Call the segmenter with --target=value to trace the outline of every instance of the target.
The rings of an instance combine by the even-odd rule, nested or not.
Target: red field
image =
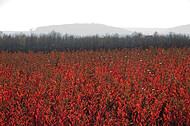
[[[0,57],[0,125],[88,125],[190,125],[190,48],[179,49],[175,48],[165,49],[150,49],[146,50],[136,49],[130,50],[126,49],[109,51],[107,52],[103,50],[97,51],[56,52],[45,54],[41,52],[35,53],[31,52],[27,53],[13,53],[1,52]]]

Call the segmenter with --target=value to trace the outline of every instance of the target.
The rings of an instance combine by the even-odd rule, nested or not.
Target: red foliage
[[[13,53],[1,52],[0,59],[0,124],[3,125],[87,125],[173,125],[190,125],[190,108],[189,104],[190,100],[190,48],[176,49],[178,48],[171,48],[166,50],[162,48],[156,49],[151,48],[146,50],[137,49],[129,50],[128,49],[108,51],[101,50],[97,51],[56,52],[45,54],[41,52],[35,53],[31,52],[27,53]]]

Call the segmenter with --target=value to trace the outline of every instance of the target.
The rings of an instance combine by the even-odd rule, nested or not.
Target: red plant
[[[102,50],[92,51],[60,52],[53,52],[46,54],[40,52],[36,53],[30,52],[28,54],[19,52],[13,54],[5,52],[1,52],[0,61],[0,124],[3,125],[87,125],[173,125],[190,125],[190,108],[189,104],[190,98],[190,48],[185,48],[181,49],[175,48],[165,49],[161,48],[155,49],[150,48],[146,50],[137,49],[127,50],[129,49],[106,51]]]

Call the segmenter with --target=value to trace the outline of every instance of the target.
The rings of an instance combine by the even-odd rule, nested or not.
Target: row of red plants
[[[182,48],[184,49],[172,48],[166,49],[160,48],[156,49],[150,48],[145,50],[137,49],[107,50],[88,51],[58,52],[54,51],[50,53],[46,53],[40,52],[36,53],[30,52],[28,54],[20,52],[15,53],[1,52],[0,57],[0,124],[3,125],[190,125],[190,108],[189,104],[190,100],[190,48]]]

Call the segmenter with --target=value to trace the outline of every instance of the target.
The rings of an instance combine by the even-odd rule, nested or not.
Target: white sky
[[[182,25],[190,24],[190,0],[0,0],[0,31],[6,31],[27,30],[41,26],[54,25],[66,24],[79,23],[96,23],[103,24],[111,26],[120,27],[137,27],[160,28],[167,28]]]

